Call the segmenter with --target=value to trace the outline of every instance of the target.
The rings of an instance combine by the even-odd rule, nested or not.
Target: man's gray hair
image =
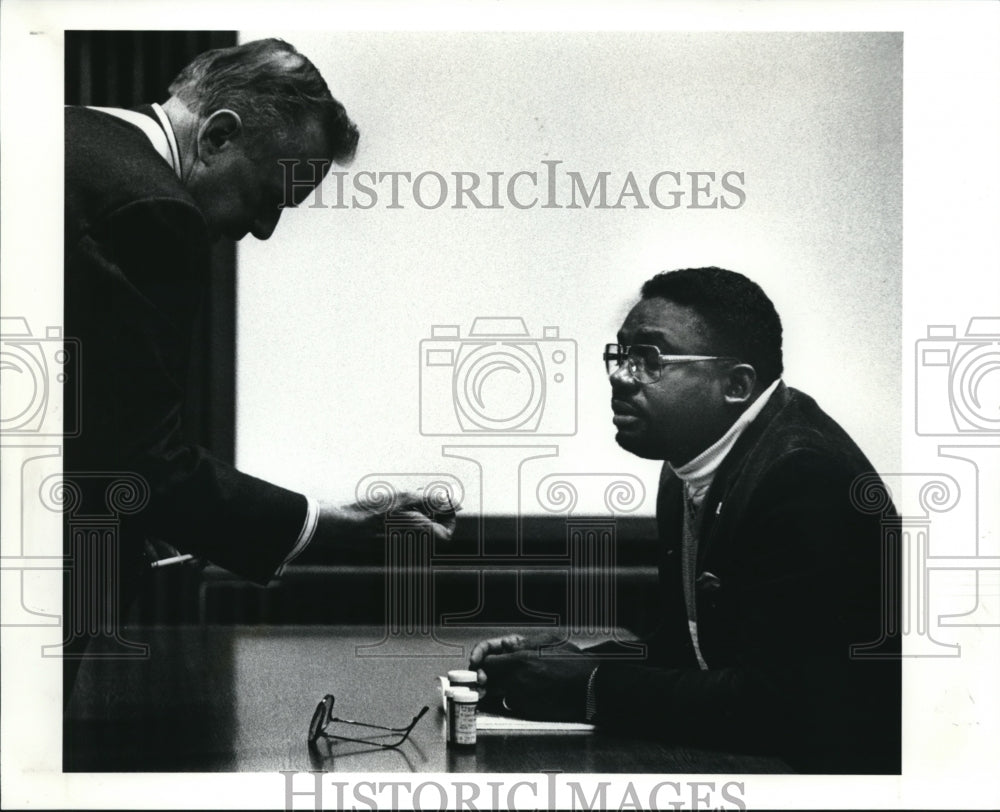
[[[284,148],[302,147],[304,134],[317,123],[325,135],[327,158],[339,164],[348,164],[354,157],[359,135],[357,127],[349,118],[343,105],[333,97],[325,81],[313,64],[291,45],[279,39],[255,40],[238,46],[204,52],[187,65],[169,86],[169,92],[198,115],[206,116],[220,109],[230,109],[240,115],[252,151],[260,152],[268,144]]]

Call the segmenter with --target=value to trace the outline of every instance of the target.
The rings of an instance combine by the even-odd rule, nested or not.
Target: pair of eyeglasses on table
[[[331,694],[326,694],[318,704],[310,722],[308,732],[308,743],[313,746],[320,738],[333,739],[364,744],[383,749],[395,749],[404,743],[416,725],[429,709],[426,704],[413,718],[409,725],[402,727],[390,727],[334,717],[332,713],[336,698]],[[374,734],[369,738],[356,738],[327,732],[328,726],[337,724],[360,727],[385,732],[381,734]],[[372,741],[380,735],[398,737],[390,742]]]

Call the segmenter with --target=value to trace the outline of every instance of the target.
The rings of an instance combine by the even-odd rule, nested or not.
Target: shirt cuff
[[[292,549],[275,572],[275,576],[279,577],[284,573],[285,567],[289,564],[304,551],[313,538],[319,518],[319,504],[313,499],[306,495],[307,507],[307,512],[304,523],[297,540]]]
[[[594,668],[589,677],[587,684],[585,710],[585,721],[593,723],[597,714],[596,689],[596,678],[599,666]]]

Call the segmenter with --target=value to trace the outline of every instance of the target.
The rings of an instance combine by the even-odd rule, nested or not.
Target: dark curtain
[[[145,103],[162,102],[168,97],[167,86],[193,57],[204,51],[238,44],[235,31],[67,31],[65,35],[65,104],[72,105],[130,107]],[[208,296],[196,327],[188,387],[188,399],[184,421],[189,440],[203,446],[222,459],[233,463],[235,450],[235,345],[236,309],[235,243],[222,241],[213,248],[212,269]]]

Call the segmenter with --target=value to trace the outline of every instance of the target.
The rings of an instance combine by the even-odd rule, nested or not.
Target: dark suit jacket
[[[265,583],[295,543],[306,516],[306,498],[244,474],[181,438],[181,415],[193,320],[203,295],[209,267],[209,241],[203,216],[181,182],[139,129],[115,117],[85,108],[65,109],[65,335],[81,340],[79,379],[64,390],[81,389],[79,403],[66,402],[67,410],[79,408],[80,436],[66,439],[66,472],[136,472],[148,481],[152,498],[138,515],[124,518],[120,536],[125,587],[134,586],[136,576],[149,565],[140,556],[145,536],[157,537],[248,578]]]
[[[705,499],[698,546],[696,599],[700,649],[710,670],[699,670],[691,644],[681,584],[682,484],[665,465],[658,498],[663,627],[650,640],[646,665],[606,664],[599,669],[596,684],[599,723],[607,727],[658,732],[666,738],[728,749],[776,753],[802,772],[900,772],[900,670],[898,639],[885,641],[882,660],[851,657],[850,645],[873,643],[883,638],[883,596],[890,611],[898,608],[898,579],[898,553],[882,539],[895,520],[890,501],[887,517],[859,510],[851,501],[851,485],[859,475],[872,473],[872,466],[848,435],[807,396],[782,384],[724,460]]]

